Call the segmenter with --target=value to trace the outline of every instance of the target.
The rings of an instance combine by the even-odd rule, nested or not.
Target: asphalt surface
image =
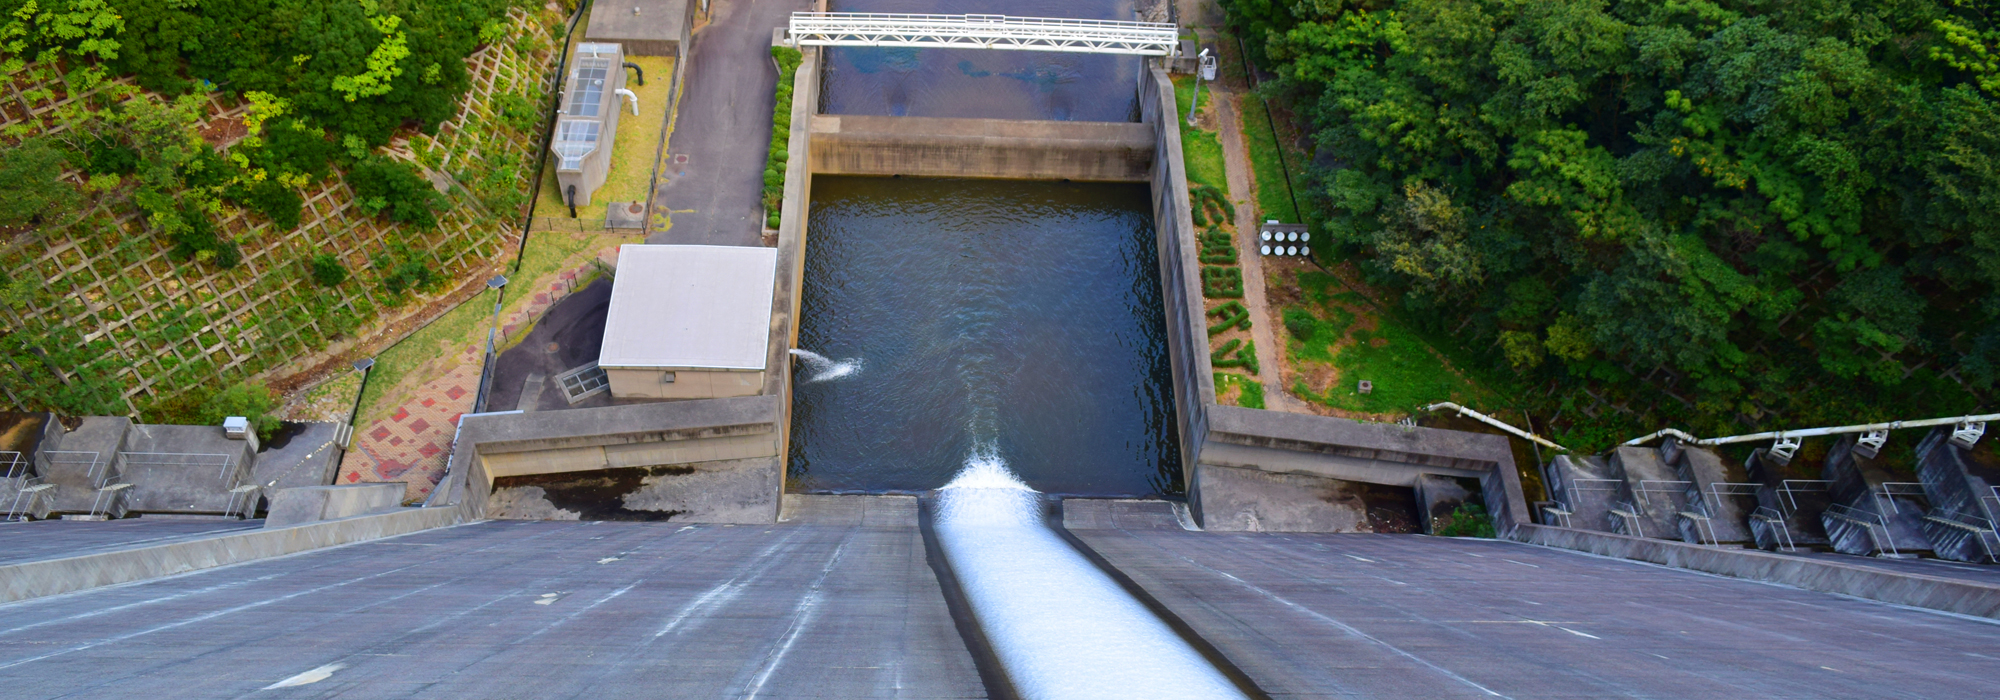
[[[212,519],[195,520],[143,517],[94,522],[86,521],[54,520],[0,523],[0,565],[86,555],[143,546],[151,546],[263,527],[263,520]]]
[[[595,362],[599,359],[612,285],[612,278],[601,277],[585,287],[556,302],[538,320],[525,339],[500,354],[495,365],[487,410],[548,410],[605,406],[613,402],[608,391],[570,405],[555,379],[563,372]],[[533,374],[543,378],[532,390],[534,394],[523,401],[523,393],[531,390],[527,380]]]
[[[330,422],[287,422],[278,434],[257,454],[251,481],[265,489],[264,498],[269,499],[275,489],[328,485],[332,483],[341,449],[333,442],[341,424]]]
[[[1797,553],[1775,552],[1781,556],[1795,556],[1848,565],[1869,567],[1899,573],[1956,579],[1991,585],[2000,585],[2000,566],[1964,563],[1932,558],[1904,559],[1890,559],[1803,550]]]
[[[668,214],[672,224],[664,231],[649,221],[648,242],[656,244],[761,245],[763,173],[768,152],[777,73],[769,54],[772,28],[785,25],[791,12],[812,9],[813,3],[803,0],[713,0],[711,23],[694,33],[682,96],[678,101],[676,121],[653,198],[652,211]]]
[[[584,698],[834,697],[984,697],[971,657],[953,626],[915,528],[789,524],[765,526],[493,521],[431,531],[171,578],[0,606],[0,686],[9,698],[99,697]]]
[[[1948,698],[1992,697],[2000,680],[2000,624],[1769,585],[1678,571],[1511,543],[1393,535],[1218,534],[1155,530],[1082,530],[1075,533],[1276,697],[1373,697]]]

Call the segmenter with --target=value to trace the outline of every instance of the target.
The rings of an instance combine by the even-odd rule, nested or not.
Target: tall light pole
[[[1205,79],[1211,81],[1215,80],[1217,63],[1209,48],[1203,48],[1198,55],[1198,68],[1193,95],[1190,101],[1190,110],[1187,120],[1187,125],[1193,128],[1196,124],[1196,112],[1198,108],[1201,81]]]
[[[498,318],[504,299],[504,294],[501,290],[509,281],[504,275],[497,275],[485,282],[487,287],[497,293],[487,341],[480,385],[473,409],[473,413],[483,411],[489,393],[491,377],[494,369]]]

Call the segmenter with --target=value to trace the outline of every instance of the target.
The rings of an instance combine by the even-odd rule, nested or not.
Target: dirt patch
[[[241,115],[214,118],[199,130],[200,137],[212,146],[220,147],[232,144],[248,135],[248,130]]]
[[[504,489],[539,488],[547,502],[559,510],[574,513],[584,520],[663,521],[684,513],[680,511],[631,510],[625,507],[624,497],[645,485],[648,477],[667,476],[682,476],[693,473],[694,468],[683,466],[658,466],[599,470],[582,475],[575,472],[502,478],[495,481],[496,493]]]

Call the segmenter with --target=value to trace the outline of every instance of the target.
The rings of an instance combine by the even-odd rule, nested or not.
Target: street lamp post
[[[1196,124],[1196,112],[1198,108],[1201,81],[1205,79],[1211,81],[1215,79],[1217,63],[1216,58],[1208,48],[1203,48],[1198,55],[1198,69],[1193,94],[1190,101],[1190,110],[1187,120],[1187,125],[1193,128]]]
[[[510,281],[503,275],[497,275],[485,282],[487,287],[497,293],[487,340],[481,380],[473,412],[483,411],[488,397],[495,356],[498,318],[504,299],[504,294],[501,290]]]

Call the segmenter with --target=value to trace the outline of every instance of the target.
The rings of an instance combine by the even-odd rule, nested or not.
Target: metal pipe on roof
[[[635,63],[626,62],[622,64],[624,68],[628,68],[634,71],[637,75],[638,85],[644,87],[644,76],[643,69]]]
[[[1637,445],[1662,436],[1672,436],[1689,443],[1705,446],[1778,439],[1860,433],[1899,429],[2000,421],[2000,414],[1981,414],[1955,417],[1939,418],[1793,430],[1772,431],[1741,435],[1702,439],[1674,429],[1665,429],[1646,436],[1627,441],[1624,445]]]

